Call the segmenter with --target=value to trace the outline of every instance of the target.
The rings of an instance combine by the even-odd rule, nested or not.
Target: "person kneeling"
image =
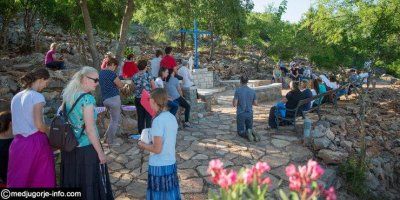
[[[237,129],[239,136],[247,138],[250,141],[260,141],[260,137],[253,130],[253,105],[257,106],[256,94],[255,91],[247,86],[248,80],[247,76],[241,76],[240,80],[241,86],[235,90],[233,102],[233,107],[237,107]]]

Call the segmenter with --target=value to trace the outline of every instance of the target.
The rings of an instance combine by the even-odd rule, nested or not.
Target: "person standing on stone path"
[[[185,99],[183,96],[182,90],[178,79],[175,77],[175,73],[173,70],[172,74],[169,75],[169,79],[168,77],[167,80],[165,87],[169,97],[172,101],[185,109],[185,116],[184,127],[191,127],[191,125],[189,121],[190,113],[191,106],[190,105]],[[174,115],[176,114],[176,112],[174,113],[170,112]]]
[[[177,63],[173,55],[172,54],[172,47],[168,46],[165,49],[165,55],[162,59],[160,63],[160,67],[161,67],[165,68],[169,70],[169,74],[171,74],[177,66]],[[175,76],[178,80],[182,80],[183,78],[180,76],[176,74]]]
[[[8,164],[9,154],[9,150],[11,143],[13,140],[13,136],[11,122],[11,112],[9,111],[2,111],[4,112],[0,112],[0,188],[6,188],[7,178]]]
[[[150,152],[148,172],[148,181],[146,197],[147,200],[181,200],[179,183],[179,179],[177,173],[177,168],[175,154],[176,156],[176,138],[178,131],[178,125],[176,119],[167,109],[168,96],[165,90],[157,87],[151,94],[150,104],[152,108],[157,113],[152,122],[151,128],[149,132],[151,140],[151,144],[147,144],[141,141],[138,144],[139,148]]]
[[[138,130],[140,135],[142,131],[145,128],[150,128],[151,122],[151,116],[142,105],[140,101],[141,101],[141,97],[143,89],[144,90],[148,90],[146,91],[151,92],[155,87],[154,81],[152,76],[147,70],[148,66],[147,64],[147,60],[140,60],[138,63],[139,72],[133,76],[132,81],[133,81],[134,89],[135,100],[134,100],[136,108],[138,119]]]
[[[158,76],[155,81],[155,84],[156,88],[164,88],[166,79],[167,78],[169,74],[168,69],[164,68],[161,68],[159,72]],[[175,102],[173,102],[171,98],[168,98],[168,102],[167,104],[169,108],[169,111],[174,115],[176,114],[179,105]]]
[[[97,115],[94,109],[96,105],[95,97],[90,93],[95,91],[99,81],[99,75],[96,69],[89,67],[83,67],[80,71],[76,72],[63,91],[62,96],[66,106],[65,113],[69,113],[68,118],[73,130],[75,137],[78,142],[78,146],[70,152],[61,151],[61,188],[79,188],[82,193],[82,198],[86,200],[97,200],[99,199],[110,200],[114,199],[109,178],[109,175],[106,163],[106,156],[101,145],[98,130],[96,124]]]
[[[258,103],[256,97],[256,93],[254,89],[252,89],[247,86],[248,80],[247,76],[243,75],[240,78],[241,86],[235,90],[233,102],[233,107],[237,108],[236,114],[237,122],[237,131],[240,136],[248,139],[250,142],[255,141],[259,141],[260,139],[259,135],[253,130],[253,105],[257,107]]]
[[[45,66],[50,69],[57,69],[55,70],[65,69],[64,60],[62,57],[58,58],[56,57],[56,53],[57,43],[52,43],[50,46],[50,50],[46,53],[45,60]]]
[[[160,63],[162,59],[163,53],[161,50],[156,50],[155,57],[150,61],[151,73],[153,77],[158,77],[160,69]]]
[[[50,81],[50,73],[44,68],[36,68],[23,76],[20,80],[24,89],[15,95],[11,102],[12,124],[12,129],[14,137],[9,150],[9,156],[7,180],[7,187],[12,188],[51,188],[56,186],[54,158],[52,149],[49,143],[47,135],[49,128],[44,121],[43,110],[46,102],[44,96],[40,93],[47,86]]]
[[[110,114],[110,121],[109,125],[105,134],[106,136],[106,144],[112,146],[119,146],[120,144],[114,141],[115,135],[118,129],[120,123],[121,115],[121,101],[119,89],[123,89],[126,85],[122,83],[122,82],[119,78],[115,72],[118,66],[118,61],[114,58],[109,58],[107,65],[105,69],[100,71],[99,76],[99,82],[101,90],[101,94],[104,106],[109,110]]]

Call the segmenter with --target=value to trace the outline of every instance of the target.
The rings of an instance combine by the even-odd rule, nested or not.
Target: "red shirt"
[[[123,66],[122,71],[122,75],[124,79],[131,79],[138,71],[139,73],[139,70],[136,63],[133,61],[126,61]]]
[[[177,64],[173,56],[169,55],[167,55],[163,57],[160,63],[160,66],[167,69],[173,69],[176,65],[177,67]]]

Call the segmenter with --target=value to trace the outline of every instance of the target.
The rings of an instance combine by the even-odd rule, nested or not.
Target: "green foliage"
[[[365,161],[359,160],[361,159],[357,156],[352,156],[354,157],[351,157],[344,163],[339,166],[339,171],[343,176],[344,177],[347,184],[347,188],[353,193],[359,197],[363,198],[367,197],[366,180],[367,165]]]
[[[389,65],[388,65],[386,69],[387,69],[388,74],[390,74],[398,78],[400,78],[400,60],[396,60],[396,61]]]

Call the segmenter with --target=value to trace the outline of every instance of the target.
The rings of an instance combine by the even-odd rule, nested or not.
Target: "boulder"
[[[348,153],[344,152],[334,151],[327,149],[323,149],[318,152],[317,157],[321,158],[324,162],[324,163],[329,164],[338,164],[342,163],[348,156]]]
[[[137,128],[137,121],[131,118],[127,117],[126,118],[122,118],[122,129],[127,130],[125,131],[131,132],[135,129]]]
[[[319,138],[314,138],[313,141],[313,146],[314,150],[317,150],[324,149],[330,146],[331,142],[327,137],[323,137]]]

